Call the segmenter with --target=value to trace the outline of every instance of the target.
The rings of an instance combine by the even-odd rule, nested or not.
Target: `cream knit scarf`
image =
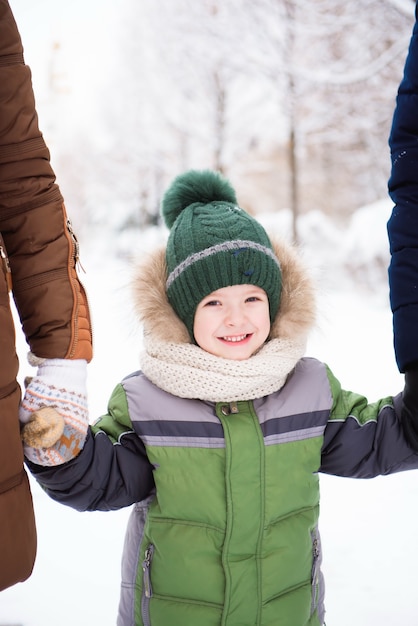
[[[142,370],[149,380],[163,390],[179,397],[216,402],[229,402],[254,399],[268,395],[280,389],[284,384],[288,375],[305,352],[305,341],[300,342],[278,338],[267,341],[261,349],[247,360],[240,361],[225,359],[209,354],[196,345],[167,343],[153,339],[149,335],[144,338],[145,351],[141,356]]]

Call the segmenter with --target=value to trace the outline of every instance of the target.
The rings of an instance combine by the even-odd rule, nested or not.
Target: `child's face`
[[[194,335],[196,342],[201,348],[214,355],[233,360],[246,360],[267,340],[270,330],[269,302],[265,291],[256,286],[244,284],[226,287],[216,290],[204,298],[197,307],[194,320]]]

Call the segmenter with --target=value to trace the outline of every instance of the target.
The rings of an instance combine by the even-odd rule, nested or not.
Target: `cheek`
[[[206,338],[210,332],[211,323],[210,322],[210,317],[201,312],[197,312],[195,316],[193,328],[194,336],[195,340],[198,345],[205,341]]]
[[[262,331],[266,338],[269,336],[271,329],[271,327],[270,318],[268,317],[262,326]]]
[[[260,321],[260,329],[263,335],[265,335],[266,340],[269,335],[271,330],[271,324],[269,312],[268,310],[263,316],[261,320]]]

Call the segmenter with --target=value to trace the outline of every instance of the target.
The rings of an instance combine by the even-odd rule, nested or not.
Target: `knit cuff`
[[[50,384],[58,388],[69,389],[76,393],[86,393],[87,361],[83,360],[53,359],[45,359],[38,367],[36,378],[41,378],[45,384]]]

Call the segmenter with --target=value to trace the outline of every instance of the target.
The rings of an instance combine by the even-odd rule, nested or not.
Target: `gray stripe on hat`
[[[247,248],[253,249],[263,253],[270,257],[277,265],[280,270],[280,265],[278,260],[272,249],[252,241],[244,240],[233,240],[220,243],[190,255],[175,268],[168,277],[166,284],[166,288],[167,290],[176,279],[189,267],[198,261],[209,257],[220,252],[236,250]]]

